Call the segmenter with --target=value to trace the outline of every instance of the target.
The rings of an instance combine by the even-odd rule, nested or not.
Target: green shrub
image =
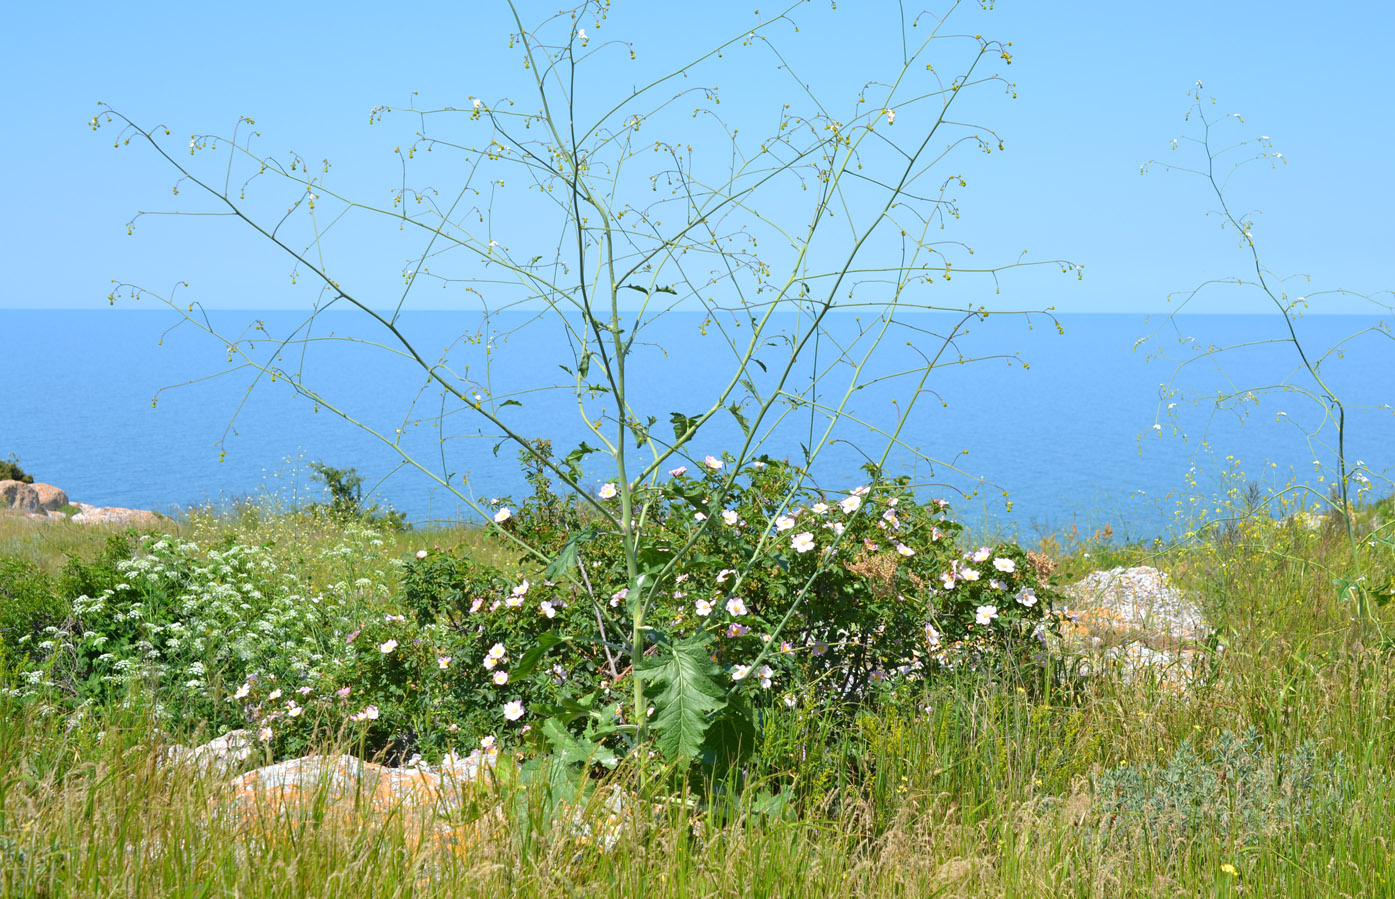
[[[0,480],[15,480],[31,484],[35,481],[33,476],[25,472],[19,465],[19,458],[12,454],[5,460],[0,460]]]
[[[344,610],[357,607],[353,585],[335,584],[331,598],[309,594],[264,546],[231,545],[221,549],[205,549],[192,542],[166,536],[141,538],[136,555],[122,558],[132,546],[131,537],[114,537],[92,564],[71,559],[63,576],[65,591],[75,592],[71,622],[37,645],[43,654],[30,664],[25,695],[57,695],[80,704],[99,705],[124,698],[132,686],[149,691],[168,720],[220,729],[245,724],[242,710],[225,698],[252,673],[297,684],[327,662],[326,654],[356,615]],[[334,552],[353,553],[348,545]]]
[[[1050,624],[1051,595],[1020,548],[1006,544],[960,552],[946,502],[918,503],[906,479],[885,479],[873,468],[869,484],[838,500],[792,489],[798,468],[766,458],[744,471],[717,509],[721,476],[711,463],[695,475],[676,468],[667,482],[637,495],[649,548],[641,556],[649,639],[662,648],[672,647],[730,695],[730,714],[714,723],[703,757],[713,762],[725,737],[739,738],[749,753],[765,711],[790,706],[839,714],[875,705],[880,697],[913,690],[938,669],[1009,649],[1024,661],[1040,650],[1033,637]],[[404,565],[401,599],[417,627],[434,631],[411,636],[435,647],[413,675],[399,669],[416,655],[396,648],[389,658],[364,649],[355,654],[360,670],[344,670],[344,684],[441,681],[429,662],[449,655],[452,672],[430,700],[456,724],[508,743],[522,739],[532,721],[555,717],[576,732],[614,728],[613,748],[623,748],[636,715],[625,679],[631,676],[626,650],[634,601],[619,536],[556,501],[539,469],[529,469],[535,493],[521,503],[496,497],[493,528],[513,536],[525,535],[556,561],[542,574],[517,577],[442,550],[422,551]],[[375,621],[362,632],[369,645],[403,637]],[[691,541],[684,565],[663,573],[667,559]],[[398,701],[387,690],[372,699],[380,716]],[[521,703],[522,717],[505,717],[506,703]],[[487,657],[496,645],[504,657]]]
[[[135,537],[131,531],[108,536],[102,550],[89,563],[74,555],[69,557],[59,578],[59,590],[62,596],[70,601],[81,596],[95,596],[115,587],[121,580],[120,564],[131,559],[135,550]]]
[[[46,627],[59,625],[67,618],[70,607],[62,598],[55,594],[51,581],[37,565],[30,561],[14,558],[0,559],[0,662],[21,656],[31,649],[35,637],[41,634]]]
[[[310,466],[316,478],[322,482],[330,496],[329,504],[311,506],[311,511],[327,511],[332,518],[341,521],[362,521],[397,531],[407,530],[409,526],[403,513],[390,509],[385,510],[374,504],[364,506],[362,492],[363,477],[357,473],[356,468],[337,469],[320,462],[313,462]]]

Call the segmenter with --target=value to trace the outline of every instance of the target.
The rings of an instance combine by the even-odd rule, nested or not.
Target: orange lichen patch
[[[458,785],[447,781],[439,775],[414,769],[396,769],[362,761],[351,756],[312,756],[286,762],[249,772],[233,781],[234,802],[239,805],[275,810],[279,813],[300,811],[309,803],[351,803],[356,807],[375,812],[399,811],[405,808],[432,807],[458,799]]]

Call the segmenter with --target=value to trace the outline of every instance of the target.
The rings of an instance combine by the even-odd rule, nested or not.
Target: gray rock
[[[32,514],[37,514],[42,512],[39,495],[34,486],[20,481],[12,480],[0,481],[0,508],[7,508],[17,512]]]

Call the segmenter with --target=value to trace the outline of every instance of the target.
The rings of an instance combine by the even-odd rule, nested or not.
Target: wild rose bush
[[[623,749],[637,716],[629,693],[616,683],[633,675],[627,660],[629,626],[638,602],[646,602],[647,642],[662,648],[701,647],[689,656],[710,679],[709,694],[720,688],[748,726],[761,706],[777,701],[836,709],[860,705],[929,676],[939,667],[971,661],[974,653],[1028,645],[1050,624],[1050,593],[1019,546],[1003,544],[961,551],[947,502],[918,503],[907,479],[886,479],[873,470],[870,483],[845,495],[825,496],[803,486],[803,472],[785,463],[761,459],[728,480],[729,459],[708,458],[699,470],[673,469],[664,481],[635,492],[644,569],[638,590],[631,588],[620,536],[603,528],[599,518],[549,530],[556,509],[495,498],[492,526],[502,532],[527,531],[544,553],[572,564],[552,566],[553,577],[510,579],[447,553],[424,551],[405,565],[403,596],[422,622],[456,632],[463,646],[452,654],[452,709],[493,707],[483,724],[491,738],[516,743],[541,718],[556,716]],[[596,494],[602,502],[616,502],[615,485],[605,483]]]

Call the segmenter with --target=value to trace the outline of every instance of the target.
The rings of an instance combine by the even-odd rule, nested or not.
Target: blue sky
[[[1395,288],[1390,217],[1395,177],[1388,162],[1395,125],[1383,49],[1395,43],[1395,15],[1387,3],[1310,4],[1293,2],[1051,3],[1002,0],[990,11],[968,2],[955,11],[955,30],[1012,43],[1013,64],[994,68],[1017,85],[1017,99],[988,93],[972,108],[977,119],[1004,136],[1008,151],[967,161],[970,185],[959,193],[962,232],[982,259],[1063,258],[1085,265],[1084,281],[1042,273],[1013,278],[1003,302],[1071,311],[1148,312],[1166,309],[1166,296],[1208,279],[1246,273],[1246,258],[1205,213],[1215,205],[1199,180],[1138,169],[1149,157],[1168,158],[1169,141],[1184,131],[1189,89],[1200,79],[1216,113],[1240,112],[1247,122],[1230,130],[1236,138],[1268,135],[1289,162],[1274,169],[1253,167],[1233,183],[1238,208],[1263,210],[1254,235],[1269,266],[1280,273],[1310,273],[1314,289],[1340,287],[1371,293]],[[1,64],[6,85],[4,259],[9,274],[0,307],[91,308],[104,307],[112,278],[162,290],[184,279],[207,305],[259,309],[304,307],[314,294],[290,287],[287,261],[226,220],[143,218],[131,237],[124,225],[139,210],[176,208],[175,174],[147,147],[112,148],[117,129],[87,127],[100,99],[146,127],[165,123],[177,149],[192,134],[227,134],[240,114],[255,118],[265,152],[334,161],[334,186],[382,201],[402,175],[392,148],[410,142],[414,122],[400,113],[370,127],[368,110],[380,104],[465,106],[470,96],[522,96],[518,55],[507,48],[512,22],[499,4],[204,4],[145,2],[137,4],[22,4],[8,11]],[[804,6],[777,39],[832,105],[847,108],[865,80],[884,74],[899,48],[896,5],[875,0],[822,1]],[[760,21],[753,3],[620,3],[594,37],[633,42],[637,71],[685,58]],[[758,123],[791,94],[768,55],[730,52],[713,75],[734,118]],[[1216,293],[1198,311],[1263,311],[1253,295]],[[370,255],[376,237],[347,229],[334,249],[347,261]],[[613,68],[585,89],[600,100],[632,70]],[[1375,311],[1357,300],[1337,298],[1314,307],[1313,312]],[[524,1],[525,21],[556,8]],[[979,301],[967,286],[963,303]]]

